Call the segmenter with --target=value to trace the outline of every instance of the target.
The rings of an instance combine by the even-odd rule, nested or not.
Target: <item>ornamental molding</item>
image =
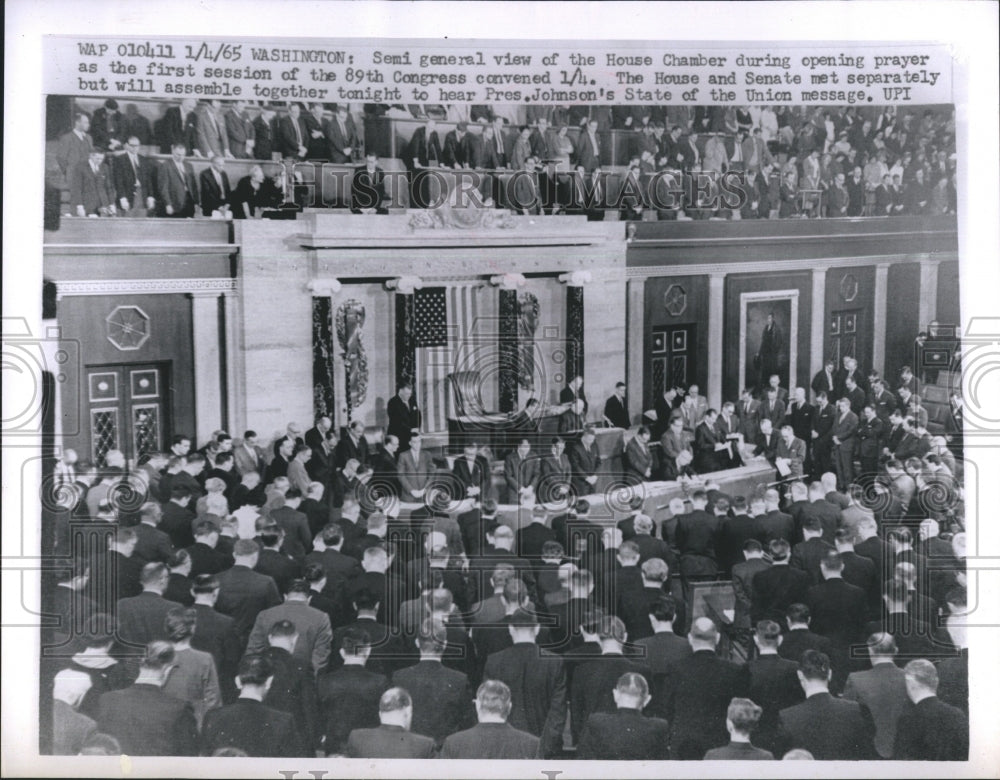
[[[105,280],[56,281],[57,298],[68,296],[86,296],[123,295],[144,293],[161,294],[196,293],[234,294],[237,288],[235,279],[207,279],[203,278],[187,279],[173,279]]]

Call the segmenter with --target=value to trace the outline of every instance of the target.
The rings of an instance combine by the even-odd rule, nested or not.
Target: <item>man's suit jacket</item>
[[[138,538],[137,543],[132,556],[143,564],[155,561],[164,563],[168,562],[173,553],[173,546],[168,535],[154,526],[145,523],[141,523],[134,527]]]
[[[283,506],[271,511],[271,517],[281,526],[285,535],[281,551],[300,562],[312,548],[312,535],[309,528],[308,520],[305,514],[288,506]]]
[[[169,612],[174,609],[183,609],[182,605],[176,602],[166,600],[160,595],[151,591],[145,591],[136,596],[119,600],[117,604],[118,634],[122,641],[143,646],[154,640],[167,638],[164,622]]]
[[[404,161],[407,168],[411,170],[414,168],[414,159],[418,160],[421,166],[427,167],[431,160],[441,161],[443,157],[442,149],[437,131],[433,131],[428,138],[426,128],[422,126],[415,130],[408,145]]]
[[[436,471],[432,457],[422,447],[418,454],[412,449],[400,453],[397,464],[399,480],[403,491],[403,500],[410,501],[415,500],[410,491],[426,490],[428,484],[431,480]]]
[[[181,109],[178,105],[167,109],[163,119],[162,132],[160,140],[160,153],[165,154],[170,154],[172,145],[176,143],[186,145],[187,154],[191,155],[196,147],[199,119],[199,114],[194,110],[189,111],[186,115],[182,116]]]
[[[252,757],[307,757],[309,753],[295,727],[293,716],[289,713],[270,707],[256,700],[242,698],[233,704],[207,712],[202,730],[202,755],[211,756],[216,750],[226,747],[237,748]]]
[[[841,510],[833,503],[825,499],[817,499],[802,507],[796,519],[797,538],[802,538],[802,525],[808,520],[814,518],[819,519],[823,528],[822,540],[832,545],[837,529],[841,526],[842,515]]]
[[[812,428],[819,435],[811,441],[813,441],[814,446],[832,446],[833,427],[838,415],[836,408],[831,404],[827,404],[823,407],[818,404],[814,408]]]
[[[678,516],[675,532],[675,539],[676,545],[682,557],[693,555],[702,556],[714,560],[716,559],[716,547],[721,526],[721,519],[714,515],[703,510],[695,510]]]
[[[279,118],[276,126],[275,149],[285,158],[303,159],[299,157],[299,145],[309,147],[309,134],[306,130],[304,115],[300,114],[296,121],[289,113]],[[299,132],[297,137],[295,129],[297,123]]]
[[[344,752],[349,734],[355,728],[374,728],[379,725],[378,708],[380,697],[389,687],[387,678],[363,667],[351,665],[342,667],[318,678],[318,696],[322,718],[327,754]]]
[[[803,466],[806,455],[806,446],[804,441],[798,438],[793,438],[790,444],[786,443],[785,439],[781,437],[778,442],[776,452],[776,458],[788,458],[792,476],[801,477],[803,474]]]
[[[505,457],[504,468],[504,476],[508,494],[507,499],[508,503],[517,503],[520,489],[526,487],[536,489],[540,475],[541,458],[529,451],[527,458],[522,458],[516,449]]]
[[[439,757],[443,759],[521,760],[540,758],[540,743],[537,737],[516,729],[508,723],[480,723],[470,729],[453,734],[445,739]]]
[[[203,106],[196,111],[198,117],[197,130],[195,140],[196,146],[203,156],[207,158],[229,151],[228,138],[226,134],[225,123],[222,117],[217,115],[211,107]]]
[[[793,547],[790,560],[790,566],[806,573],[813,586],[823,581],[820,569],[820,562],[827,553],[835,551],[835,547],[827,543],[822,538],[814,537],[806,541],[800,542]]]
[[[969,720],[962,711],[943,702],[936,695],[918,702],[902,714],[897,726],[897,734],[893,757],[897,760],[908,760],[967,761],[969,757]]]
[[[785,415],[785,404],[780,398],[776,398],[772,403],[769,399],[761,402],[759,413],[760,420],[768,419],[772,422],[773,430],[777,432],[780,428],[784,421]]]
[[[116,205],[120,205],[119,201],[123,198],[127,199],[131,208],[145,208],[145,198],[150,197],[156,197],[153,187],[154,165],[150,159],[142,155],[137,155],[138,168],[134,167],[128,154],[124,154],[113,158],[112,166]]]
[[[844,581],[859,588],[865,593],[870,615],[881,603],[881,581],[873,560],[851,551],[844,551],[840,553],[844,568],[842,574]]]
[[[60,136],[56,150],[56,160],[64,176],[68,177],[73,169],[81,162],[88,162],[90,153],[94,150],[91,134],[85,133],[82,139],[72,130]]]
[[[353,151],[358,149],[359,145],[358,135],[352,117],[348,116],[345,121],[345,128],[341,129],[338,119],[335,115],[331,120],[325,123],[324,131],[329,147],[330,159],[335,163],[347,163],[351,161],[351,155],[345,152],[349,149]]]
[[[761,558],[752,558],[735,564],[732,568],[732,579],[735,596],[735,611],[734,622],[737,627],[746,629],[751,627],[750,616],[753,594],[752,584],[754,576],[759,572],[769,568],[770,562]]]
[[[255,444],[252,454],[241,442],[234,445],[233,451],[235,466],[240,475],[244,475],[251,472],[255,472],[263,476],[266,465],[263,449]]]
[[[568,455],[572,470],[572,484],[578,496],[591,494],[595,492],[595,486],[585,481],[586,477],[595,476],[602,460],[595,440],[588,449],[581,440],[570,444]]]
[[[227,173],[224,171],[220,172],[221,182],[221,188],[215,177],[214,171],[211,167],[203,170],[199,175],[202,215],[210,217],[214,211],[231,205],[232,191]]]
[[[791,543],[795,532],[795,525],[792,516],[776,509],[756,517],[757,538],[766,549],[769,542],[775,539],[784,539]]]
[[[725,726],[726,712],[732,698],[746,696],[749,683],[748,668],[720,658],[713,651],[699,650],[675,666],[675,674],[667,676],[663,682],[662,697],[667,717],[671,724],[671,755],[673,759],[698,760],[709,749],[727,744],[729,740]]]
[[[852,672],[848,677],[843,696],[847,700],[855,701],[866,707],[871,714],[875,725],[874,745],[879,755],[886,760],[892,758],[897,735],[897,724],[902,714],[911,708],[906,689],[904,672],[893,663],[880,663],[865,671]]]
[[[99,731],[115,738],[120,744],[124,754],[138,756],[195,756],[198,751],[197,727],[193,711],[189,704],[165,693],[157,685],[135,684],[129,688],[106,693],[101,696],[97,721]]]
[[[796,628],[785,633],[783,641],[779,647],[779,655],[784,658],[798,663],[802,654],[807,650],[815,650],[826,655],[836,667],[838,660],[833,654],[834,649],[830,639],[816,634],[807,629]]]
[[[604,409],[603,416],[615,427],[619,427],[625,429],[629,428],[631,424],[627,407],[626,402],[618,397],[616,394],[607,399]]]
[[[715,451],[715,444],[721,443],[714,429],[706,423],[701,423],[696,427],[694,447],[695,457],[693,465],[698,474],[717,470],[721,467],[720,456],[724,457],[726,453],[719,453]]]
[[[249,158],[254,155],[247,151],[247,140],[255,140],[256,134],[254,123],[245,113],[239,113],[231,108],[224,113],[223,118],[229,149],[234,157],[244,159]],[[254,152],[257,151],[255,142]]]
[[[253,153],[253,159],[270,161],[272,158],[272,152],[275,147],[274,139],[275,135],[273,122],[268,122],[261,116],[257,116],[253,121],[253,127],[255,139],[255,143]]]
[[[873,730],[870,716],[858,703],[835,698],[824,691],[809,697],[805,702],[782,710],[779,716],[778,754],[783,754],[793,748],[807,749],[816,760],[868,760],[876,757],[872,741]]]
[[[797,675],[798,663],[780,656],[767,654],[759,656],[748,663],[750,680],[748,697],[762,708],[763,712],[753,737],[758,747],[770,751],[775,747],[778,725],[778,718],[780,711],[803,701],[804,694]]]
[[[215,607],[217,611],[234,619],[235,623],[234,628],[244,645],[249,637],[258,614],[265,609],[279,605],[282,601],[274,580],[270,577],[238,564],[218,576],[220,587],[219,594]]]
[[[754,625],[759,621],[765,619],[773,620],[783,626],[787,607],[794,603],[804,603],[810,583],[809,575],[789,565],[781,564],[755,574],[752,583],[751,621]]]
[[[769,751],[756,747],[750,743],[738,742],[730,742],[729,745],[707,751],[704,757],[705,761],[720,760],[774,760],[775,756]],[[755,736],[755,740],[759,745],[759,740]]]
[[[273,579],[280,594],[285,595],[293,579],[301,577],[303,572],[300,562],[290,557],[287,553],[269,548],[265,548],[260,551],[257,564],[254,569],[255,572]]]
[[[829,638],[842,647],[865,640],[863,633],[867,608],[867,597],[864,591],[846,582],[842,578],[834,577],[813,586],[808,593],[806,603],[811,613],[810,629],[815,633]]]
[[[626,471],[626,477],[635,480],[641,481],[651,478],[651,472],[653,464],[653,457],[648,444],[643,447],[640,443],[638,437],[633,437],[628,443],[625,450],[623,461]],[[645,473],[650,470],[650,477]]]
[[[757,528],[756,519],[746,514],[737,514],[732,517],[722,518],[717,545],[717,555],[720,566],[727,577],[728,577],[734,565],[744,560],[743,555],[743,546],[748,539],[756,538]]]
[[[368,443],[364,435],[356,442],[352,439],[350,435],[346,434],[339,441],[335,451],[337,468],[342,469],[348,460],[354,459],[358,460],[360,465],[367,465],[369,461],[369,450]]]
[[[295,625],[299,637],[292,656],[301,662],[310,666],[313,672],[317,673],[324,668],[331,652],[332,633],[329,618],[325,613],[308,605],[306,602],[286,601],[285,603],[263,610],[258,614],[249,638],[247,649],[247,653],[263,653],[268,647],[268,632],[278,621],[287,620]]]
[[[194,604],[192,608],[196,611],[196,630],[190,645],[195,649],[209,653],[214,657],[224,703],[230,703],[236,699],[236,691],[234,679],[243,649],[243,645],[236,633],[234,620],[203,604]]]
[[[96,214],[100,210],[116,203],[113,179],[110,166],[103,161],[95,172],[89,160],[81,160],[69,173],[68,179],[70,194],[70,205],[75,216],[77,207],[82,205],[86,214]]]
[[[576,758],[583,760],[665,760],[669,758],[669,746],[670,728],[668,722],[660,718],[644,716],[640,710],[620,708],[614,713],[595,713],[590,716],[581,733],[577,748]]]
[[[589,133],[585,132],[581,132],[576,143],[576,152],[577,156],[576,163],[579,166],[583,166],[585,171],[588,173],[601,166],[600,143],[596,137],[591,137]]]
[[[858,417],[851,410],[843,414],[836,413],[833,425],[832,432],[833,436],[839,440],[841,447],[846,447],[849,452],[853,451],[854,443],[854,438],[857,432],[859,424]]]
[[[463,456],[455,459],[452,472],[464,489],[468,490],[473,487],[481,489],[477,498],[482,499],[486,491],[485,486],[486,481],[490,476],[484,473],[482,462],[477,458],[470,464],[468,460]]]
[[[401,726],[382,724],[376,728],[356,729],[350,733],[345,751],[348,758],[390,759],[429,759],[434,757],[436,752],[434,740],[405,730]]]
[[[741,400],[736,406],[736,414],[739,421],[739,430],[744,436],[745,442],[749,443],[755,440],[760,429],[759,425],[761,410],[761,402],[751,399],[748,406],[746,401]]]
[[[53,702],[52,717],[52,734],[51,755],[78,755],[83,745],[97,730],[95,720],[77,711],[73,707],[56,698]]]
[[[174,161],[170,159],[161,163],[157,171],[158,203],[162,215],[166,215],[166,206],[172,206],[175,216],[185,213],[190,200],[190,205],[197,205],[200,201],[198,182],[191,164],[187,160],[183,162],[184,175],[182,176]],[[194,216],[192,211],[188,216]]]
[[[217,574],[233,566],[233,558],[202,542],[197,542],[186,549],[191,558],[192,566],[189,576],[192,580],[201,574]]]
[[[490,655],[485,664],[484,678],[503,682],[511,689],[512,709],[507,721],[511,726],[540,738],[542,758],[557,755],[561,751],[563,729],[566,721],[566,675],[563,660],[557,655],[538,647],[534,642],[517,644]]]
[[[448,735],[471,726],[475,719],[469,680],[465,674],[435,661],[421,661],[415,665],[396,671],[392,677],[392,684],[406,689],[413,700],[413,719],[410,727],[413,732],[429,737],[439,746]]]

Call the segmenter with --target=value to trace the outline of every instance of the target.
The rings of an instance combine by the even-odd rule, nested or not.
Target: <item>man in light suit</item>
[[[433,758],[435,753],[435,742],[430,737],[414,734],[410,731],[413,715],[413,702],[408,692],[399,686],[382,693],[379,703],[379,727],[353,730],[348,737],[346,752],[348,758],[389,759],[418,759]]]
[[[224,120],[221,115],[221,100],[213,99],[197,108],[198,121],[196,137],[196,154],[208,158],[218,155],[231,156]]]
[[[705,416],[708,409],[707,399],[699,394],[699,386],[693,383],[689,388],[686,396],[680,408],[682,416],[684,420],[684,429],[693,437],[694,432]]]
[[[507,722],[512,706],[510,689],[504,683],[489,679],[480,685],[476,695],[476,710],[479,723],[472,728],[447,737],[442,746],[440,757],[446,759],[538,759],[540,750],[539,738],[514,728]]]
[[[910,704],[907,694],[904,671],[895,664],[897,646],[894,637],[886,632],[868,636],[867,645],[871,666],[870,670],[854,672],[849,675],[843,695],[844,699],[857,702],[868,709],[874,721],[875,729],[874,745],[879,756],[884,759],[892,759],[898,721]]]
[[[200,185],[202,215],[210,218],[215,211],[224,212],[229,210],[232,194],[232,190],[227,173],[225,171],[225,159],[222,155],[216,154],[211,157],[211,165],[200,173],[199,179]]]
[[[837,486],[839,490],[846,492],[853,480],[854,474],[853,462],[856,439],[859,423],[857,416],[851,411],[849,398],[843,397],[837,401],[837,414],[832,428],[834,451],[834,457],[838,482]]]
[[[161,163],[158,173],[158,199],[161,211],[161,216],[181,218],[194,216],[196,206],[200,201],[198,183],[191,163],[185,161],[186,148],[183,143],[174,143],[171,149],[171,159]]]
[[[410,436],[409,449],[399,454],[397,466],[402,500],[408,502],[420,501],[424,498],[427,488],[436,472],[436,468],[431,457],[422,447],[423,440],[419,432],[415,432]]]
[[[245,100],[236,100],[234,104],[225,112],[223,116],[228,145],[233,157],[240,159],[254,158],[255,137],[256,133],[253,121],[249,117],[246,111],[247,104]]]
[[[331,652],[332,631],[327,613],[309,606],[310,590],[309,583],[304,579],[296,579],[291,582],[286,593],[284,603],[261,611],[257,616],[248,641],[247,652],[253,654],[266,652],[268,647],[268,632],[277,622],[288,620],[294,625],[299,638],[292,655],[317,673],[324,668]]]
[[[784,460],[791,471],[788,476],[803,477],[803,466],[806,455],[806,449],[805,442],[795,436],[794,428],[790,424],[781,426],[781,437],[776,448],[776,460]]]
[[[252,430],[246,430],[240,443],[234,442],[233,453],[236,470],[242,475],[253,472],[263,475],[266,466],[264,450],[257,445],[257,433]]]

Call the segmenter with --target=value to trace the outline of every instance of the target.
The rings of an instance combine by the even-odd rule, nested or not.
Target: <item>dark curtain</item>
[[[567,336],[566,352],[567,358],[565,382],[569,382],[574,376],[584,376],[584,291],[582,286],[567,286],[567,306],[566,310]]]
[[[517,401],[518,367],[518,320],[519,310],[516,291],[500,289],[499,294],[499,310],[500,318],[498,340],[500,362],[499,383],[499,412],[516,411]]]
[[[414,384],[416,377],[416,353],[414,323],[414,295],[397,293],[395,297],[396,313],[395,336],[395,365],[396,387],[405,384]]]
[[[334,418],[335,407],[334,356],[335,344],[333,335],[331,298],[327,297],[313,297],[313,380],[314,412],[317,417],[325,415]]]

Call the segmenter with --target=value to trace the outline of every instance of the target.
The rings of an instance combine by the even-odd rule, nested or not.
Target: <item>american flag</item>
[[[414,334],[416,350],[416,382],[415,393],[422,412],[424,432],[442,432],[447,430],[447,419],[454,414],[451,390],[446,380],[447,376],[455,370],[456,358],[476,319],[478,284],[460,286],[427,288],[415,291],[414,308]]]

